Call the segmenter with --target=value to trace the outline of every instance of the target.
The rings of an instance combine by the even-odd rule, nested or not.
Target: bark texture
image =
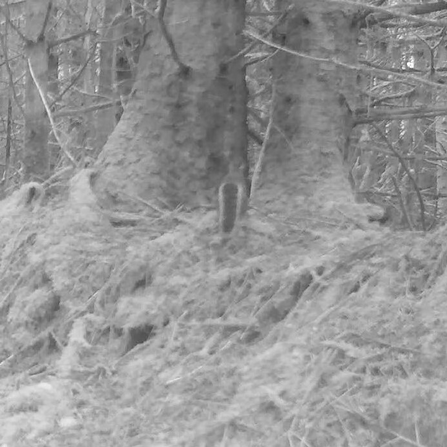
[[[50,161],[48,145],[49,125],[45,109],[39,91],[46,97],[48,85],[48,54],[45,36],[45,29],[52,2],[47,0],[28,0],[26,6],[26,32],[27,42],[26,46],[27,66],[26,80],[25,117],[25,139],[22,159],[24,166],[25,180],[45,180],[49,174]]]
[[[284,27],[280,31],[279,41],[287,48],[302,55],[295,55],[279,50],[274,65],[275,98],[274,115],[275,127],[266,157],[266,166],[263,174],[264,184],[258,195],[271,210],[281,212],[286,209],[289,217],[322,218],[342,218],[356,207],[346,172],[343,166],[343,153],[347,146],[353,123],[350,107],[354,108],[356,77],[355,71],[340,66],[335,61],[354,65],[357,61],[357,43],[358,31],[354,18],[354,9],[324,1],[301,1],[293,2],[294,7],[288,13]]]
[[[184,0],[180,2],[169,2],[164,19],[179,58],[190,70],[186,73],[182,72],[174,59],[170,48],[156,20],[148,24],[145,46],[140,57],[137,79],[130,100],[118,125],[105,147],[99,162],[104,167],[96,184],[97,190],[119,201],[121,191],[148,199],[160,199],[158,206],[162,203],[174,206],[181,204],[193,205],[215,200],[216,187],[227,170],[230,159],[243,159],[246,148],[246,91],[243,61],[239,58],[227,63],[243,46],[242,32],[244,23],[245,1],[197,0]]]
[[[113,34],[110,28],[114,17],[119,10],[117,1],[111,1],[109,0],[104,3],[104,9],[102,23],[102,28],[103,40],[100,45],[100,59],[99,78],[98,93],[107,98],[114,99],[113,86],[113,77],[112,75],[114,63],[114,52],[115,44],[113,40]],[[116,124],[115,115],[115,106],[107,109],[101,110],[96,113],[96,147],[101,148],[105,143],[112,132]]]

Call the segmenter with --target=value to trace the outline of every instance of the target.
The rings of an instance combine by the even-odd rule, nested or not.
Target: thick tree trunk
[[[100,44],[100,64],[99,77],[98,94],[109,100],[116,99],[113,89],[114,52],[116,45],[114,38],[113,28],[114,24],[112,23],[114,18],[119,12],[119,2],[116,0],[104,0],[104,9],[102,21],[102,40]],[[116,106],[101,110],[96,113],[96,147],[102,148],[115,127],[116,123],[115,115],[116,113]]]
[[[99,161],[104,167],[96,184],[98,190],[107,191],[114,199],[127,198],[118,194],[122,191],[145,198],[156,198],[173,206],[183,203],[191,205],[202,204],[215,197],[215,188],[227,169],[230,159],[244,160],[246,148],[246,96],[245,75],[241,58],[228,62],[243,46],[242,32],[245,14],[245,2],[223,2],[219,0],[184,0],[177,2],[168,2],[164,20],[181,63],[189,67],[189,72],[184,72],[176,61],[159,24],[153,20],[140,60],[137,80],[130,101],[122,118],[105,147]]]
[[[284,46],[303,55],[301,56],[279,51],[274,62],[275,101],[274,110],[274,122],[279,131],[273,131],[266,157],[266,166],[263,175],[263,186],[257,195],[273,211],[282,212],[287,211],[289,217],[310,219],[314,222],[321,218],[333,221],[345,220],[346,216],[352,217],[360,210],[355,202],[343,164],[343,153],[347,146],[353,123],[350,108],[354,108],[356,77],[356,72],[341,66],[333,61],[356,65],[358,31],[353,19],[355,9],[330,2],[294,1],[294,8],[288,13],[284,27],[281,31]]]
[[[44,105],[41,99],[41,94],[46,96],[48,85],[48,54],[45,36],[45,26],[51,6],[51,0],[28,0],[26,6],[26,35],[27,39],[26,52],[28,61],[26,77],[25,120],[25,139],[22,157],[25,173],[25,180],[45,180],[49,174],[50,161],[48,145],[49,125]]]

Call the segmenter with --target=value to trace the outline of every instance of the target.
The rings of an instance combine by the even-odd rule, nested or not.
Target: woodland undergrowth
[[[367,228],[313,228],[309,221],[296,223],[292,228],[250,211],[246,221],[228,244],[222,245],[218,238],[215,212],[190,213],[180,210],[158,215],[112,216],[99,206],[88,186],[88,172],[70,184],[63,198],[35,202],[27,187],[0,203],[0,338],[0,444],[8,446],[123,446],[371,446],[392,445],[441,446],[447,438],[445,425],[447,396],[445,340],[447,329],[446,235],[443,228],[428,234],[392,231],[374,224]],[[265,231],[253,230],[252,221],[265,220]]]

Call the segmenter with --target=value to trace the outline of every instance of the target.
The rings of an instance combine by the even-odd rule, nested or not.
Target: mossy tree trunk
[[[24,180],[43,180],[48,177],[50,168],[50,160],[48,144],[49,130],[49,124],[44,105],[41,98],[41,94],[46,96],[48,88],[48,71],[49,67],[47,42],[45,36],[45,31],[52,5],[51,0],[27,0],[26,5],[26,52],[27,60],[25,105],[24,109],[25,117],[25,134],[24,149],[22,155],[22,161],[24,165]]]
[[[122,192],[148,199],[158,199],[157,205],[167,204],[172,207],[181,204],[193,206],[214,200],[216,192],[215,188],[227,170],[230,159],[244,159],[246,155],[246,95],[245,76],[242,59],[229,60],[244,46],[242,33],[245,20],[245,1],[231,2],[216,0],[184,0],[169,3],[163,19],[181,63],[190,68],[186,73],[176,61],[159,24],[155,18],[147,26],[148,34],[140,57],[136,82],[122,118],[104,148],[99,161],[103,168],[96,183],[97,192],[118,202],[130,202]]]
[[[332,222],[342,220],[360,210],[355,201],[343,164],[343,156],[353,124],[353,118],[350,109],[355,107],[356,72],[333,62],[355,65],[357,61],[357,47],[358,29],[355,22],[355,8],[328,1],[314,1],[302,0],[291,2],[293,7],[288,13],[283,27],[279,29],[279,44],[302,55],[279,51],[273,64],[275,91],[273,120],[278,131],[273,130],[266,155],[266,164],[262,177],[263,181],[257,196],[273,212],[283,213],[285,209],[289,218],[305,219],[309,222],[324,222],[329,218]]]

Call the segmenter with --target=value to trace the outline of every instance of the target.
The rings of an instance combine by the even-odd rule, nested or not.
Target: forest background
[[[4,446],[114,445],[149,446],[447,446],[446,321],[446,232],[444,224],[447,209],[446,142],[446,49],[447,5],[446,1],[224,0],[20,0],[0,2],[0,195],[0,443]],[[245,167],[242,179],[251,189],[249,209],[226,244],[218,233],[217,190],[227,172],[240,163]]]

